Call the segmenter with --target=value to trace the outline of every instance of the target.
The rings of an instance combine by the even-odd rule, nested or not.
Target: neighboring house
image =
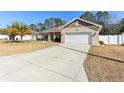
[[[25,40],[37,40],[37,37],[39,37],[39,33],[35,31],[31,31],[33,32],[29,35],[24,35],[22,39]],[[10,35],[4,34],[0,34],[0,40],[12,40],[12,36]],[[16,35],[15,38],[16,42],[18,40],[22,40],[21,39],[20,35]]]
[[[9,35],[4,34],[0,34],[0,40],[8,40],[9,39]]]
[[[88,21],[78,18],[76,18],[71,21],[67,23],[61,27],[59,27],[51,29],[46,30],[39,33],[41,35],[42,35],[43,38],[48,40],[51,41],[60,41],[62,43],[76,43],[87,44],[98,45],[99,43],[99,33],[102,27],[102,26]]]
[[[40,33],[33,30],[31,34],[29,35],[24,35],[22,39],[25,40],[37,40],[37,38],[39,34]],[[16,35],[15,38],[15,40],[21,40],[21,39],[20,35]],[[12,38],[8,39],[11,40],[11,39]]]

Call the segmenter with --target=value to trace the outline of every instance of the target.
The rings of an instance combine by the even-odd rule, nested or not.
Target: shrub
[[[100,45],[104,45],[104,41],[99,41]]]

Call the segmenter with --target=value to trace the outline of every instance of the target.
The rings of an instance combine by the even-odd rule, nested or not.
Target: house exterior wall
[[[24,35],[23,38],[23,40],[37,40],[37,37],[40,37],[42,35]],[[0,35],[0,40],[10,40],[10,36],[8,35]],[[16,35],[15,38],[15,40],[21,40],[21,39],[20,35]]]
[[[65,37],[66,33],[73,32],[91,32],[92,36],[91,34],[91,44],[94,45],[99,45],[99,33],[101,29],[100,27],[91,25],[84,23],[86,24],[79,22],[78,21],[79,25],[77,26],[75,25],[77,21],[73,22],[72,23],[61,30],[61,42],[64,43],[65,41]]]
[[[25,40],[36,40],[36,35],[24,35],[22,39]],[[21,40],[21,39],[20,35],[16,35],[15,38],[15,40]]]
[[[9,40],[9,36],[7,35],[0,35],[0,40]]]

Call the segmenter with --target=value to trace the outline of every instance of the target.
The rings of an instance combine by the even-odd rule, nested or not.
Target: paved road
[[[0,81],[4,81],[15,82],[19,81],[19,82],[23,81],[32,82],[37,82],[41,81],[44,82],[46,81],[51,82],[49,81],[58,82],[64,82],[69,81],[67,82],[76,81],[88,81],[83,67],[83,63],[86,56],[86,54],[82,52],[86,52],[88,51],[90,46],[89,45],[71,44],[61,44],[61,45],[50,48],[43,49],[28,53],[14,55],[10,56],[0,57]]]

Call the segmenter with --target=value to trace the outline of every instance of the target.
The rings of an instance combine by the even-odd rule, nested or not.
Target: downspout
[[[119,35],[117,35],[118,41],[117,39],[118,46],[119,44],[119,40],[120,42]]]

